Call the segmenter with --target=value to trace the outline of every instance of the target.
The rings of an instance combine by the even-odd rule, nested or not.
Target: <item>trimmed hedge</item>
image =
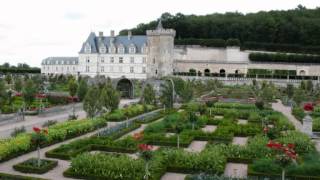
[[[0,179],[3,180],[48,180],[46,179],[38,178],[27,176],[16,175],[3,173],[0,173]]]
[[[58,165],[58,161],[54,161],[50,160],[41,159],[41,163],[44,163],[45,161],[45,164],[38,167],[36,163],[37,163],[37,159],[36,158],[32,158],[20,163],[13,166],[13,169],[20,172],[27,173],[43,174],[49,171],[54,168]]]
[[[277,62],[296,63],[320,63],[320,56],[318,55],[309,55],[295,54],[273,53],[251,53],[249,54],[249,58],[251,61],[262,62]]]
[[[20,74],[29,73],[37,74],[41,73],[41,69],[39,68],[6,68],[0,67],[0,73],[22,73]]]

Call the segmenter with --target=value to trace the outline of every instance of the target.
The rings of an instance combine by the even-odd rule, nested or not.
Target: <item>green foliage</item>
[[[288,97],[291,99],[293,97],[294,93],[294,88],[293,84],[287,84],[286,92]]]
[[[99,92],[98,88],[94,87],[90,87],[84,99],[83,105],[83,109],[85,110],[89,117],[93,117],[97,115],[97,114],[101,109],[101,105],[99,96],[100,92]]]
[[[14,138],[6,139],[8,140],[1,141],[0,146],[0,161],[1,161],[17,153],[24,152],[25,152],[30,149],[31,145],[31,136],[30,136],[26,134],[21,134],[19,135],[18,135]]]
[[[161,103],[167,107],[165,108],[173,108],[174,99],[173,98],[173,90],[172,83],[169,81],[165,81],[165,83],[160,85],[161,90],[161,94],[160,99]]]
[[[100,94],[100,97],[98,101],[101,101],[101,105],[103,109],[104,108],[109,111],[113,111],[118,108],[120,100],[120,96],[119,92],[115,89],[113,87],[111,83],[112,82],[108,82],[102,90]]]
[[[58,161],[47,160],[41,159],[40,163],[40,167],[37,166],[37,159],[33,158],[32,158],[25,161],[15,165],[12,167],[17,171],[19,171],[24,173],[28,173],[43,174],[49,171],[54,168],[58,165]]]
[[[229,39],[226,41],[226,45],[229,46],[240,46],[240,42],[239,39]]]
[[[299,63],[320,63],[320,56],[311,55],[307,55],[285,54],[279,53],[275,54],[265,53],[251,53],[249,54],[249,58],[251,61],[266,62],[280,62]]]
[[[280,143],[285,144],[292,143],[290,144],[295,144],[295,151],[299,154],[304,154],[310,152],[314,152],[315,150],[315,145],[307,135],[301,132],[295,131],[286,131],[281,137],[277,139]]]
[[[155,92],[153,88],[150,84],[146,84],[142,97],[142,101],[146,104],[155,105],[156,103],[156,97]]]
[[[79,83],[79,86],[77,90],[77,95],[79,98],[81,102],[84,98],[88,90],[88,86],[86,81],[83,79],[81,79]]]
[[[16,91],[20,92],[22,90],[23,86],[23,84],[21,78],[19,78],[19,77],[15,79],[14,83],[14,87]]]
[[[78,85],[74,79],[70,79],[68,83],[68,88],[70,96],[73,97],[76,95],[78,87]]]
[[[35,98],[35,96],[37,92],[36,86],[32,80],[30,79],[28,80],[27,81],[25,87],[23,89],[23,97],[25,102],[27,106],[30,106],[34,100]]]

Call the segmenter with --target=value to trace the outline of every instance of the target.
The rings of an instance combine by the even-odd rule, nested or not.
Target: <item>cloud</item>
[[[42,46],[40,47],[49,46],[63,46],[67,44],[63,42],[50,42],[38,41],[34,41],[36,42],[32,42],[26,43],[26,46]]]
[[[68,20],[80,20],[85,18],[85,15],[83,13],[77,12],[68,12],[64,14],[64,18]]]

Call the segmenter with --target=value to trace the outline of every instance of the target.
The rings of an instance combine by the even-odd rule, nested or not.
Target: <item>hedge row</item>
[[[0,73],[41,73],[41,69],[39,68],[21,69],[23,68],[0,68]]]
[[[320,54],[320,46],[304,46],[296,44],[279,44],[269,43],[251,42],[246,42],[242,44],[241,49],[256,50],[269,51],[284,52],[301,53],[316,54]]]
[[[42,164],[39,168],[36,164],[38,159],[32,158],[20,163],[13,166],[13,169],[20,172],[27,173],[43,174],[49,171],[54,168],[58,165],[58,161],[47,160],[41,159],[41,163],[45,163],[43,166]]]
[[[320,63],[320,56],[316,55],[311,55],[293,54],[275,53],[276,54],[270,53],[251,53],[249,54],[249,58],[251,61],[262,62],[277,62],[296,63]]]
[[[48,180],[46,179],[38,178],[27,176],[16,175],[3,173],[0,173],[0,179],[7,180]]]

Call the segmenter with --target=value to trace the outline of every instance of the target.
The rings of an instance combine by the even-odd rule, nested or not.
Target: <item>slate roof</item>
[[[136,53],[141,53],[141,46],[142,48],[144,44],[147,44],[147,36],[143,35],[132,35],[130,39],[129,39],[127,35],[123,35],[125,36],[114,36],[113,39],[114,37],[113,45],[116,47],[123,45],[125,49],[125,53],[128,53],[129,49],[129,46],[133,44],[136,48]],[[102,42],[104,46],[108,49],[111,45],[110,42],[110,38],[113,38],[109,36],[104,36],[102,37],[96,36],[94,32],[91,32],[88,37],[86,41],[83,44],[81,49],[79,53],[84,53],[84,50],[87,43],[89,43],[91,46],[91,53],[98,53],[99,51],[99,46],[101,42]]]
[[[66,65],[77,65],[78,63],[78,57],[49,57],[45,59],[44,59],[41,64],[44,65],[63,65],[61,64]]]

